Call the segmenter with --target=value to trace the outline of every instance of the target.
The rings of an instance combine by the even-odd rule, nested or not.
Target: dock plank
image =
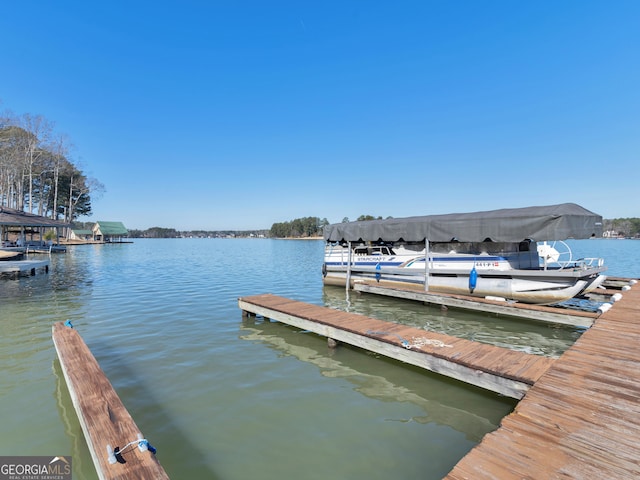
[[[149,451],[140,451],[137,446],[130,447],[123,452],[118,463],[109,464],[106,445],[111,445],[114,449],[123,447],[130,442],[136,440],[140,431],[87,346],[75,329],[67,327],[62,323],[55,323],[52,328],[52,337],[72,401],[84,433],[99,478],[114,480],[151,479],[168,479],[168,476],[154,455]]]
[[[504,418],[499,428],[490,434],[455,466],[446,478],[450,480],[472,479],[572,478],[583,479],[599,478],[624,479],[640,478],[640,452],[637,447],[640,436],[640,351],[637,347],[640,336],[640,288],[635,284],[612,309],[602,315],[539,379],[519,403],[513,413]]]
[[[524,393],[551,365],[555,359],[515,351],[491,345],[479,343],[413,327],[375,319],[361,315],[297,301],[270,294],[262,294],[239,298],[239,307],[244,311],[270,318],[394,358],[439,373],[516,398],[521,398]]]

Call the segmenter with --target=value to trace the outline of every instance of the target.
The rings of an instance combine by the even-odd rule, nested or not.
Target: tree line
[[[325,218],[313,217],[303,217],[288,221],[273,224],[269,232],[271,237],[280,238],[299,238],[318,237],[322,236],[324,227],[331,223]],[[381,216],[376,217],[369,215],[361,215],[356,219],[359,221],[382,219]],[[348,217],[344,217],[341,223],[347,223],[350,221]]]
[[[615,219],[603,219],[603,227],[604,231],[615,231],[619,236],[630,237],[640,237],[640,218],[619,218]]]
[[[304,217],[285,222],[274,223],[270,230],[270,237],[285,238],[291,237],[296,238],[304,238],[322,236],[324,227],[330,224],[326,218],[321,219],[318,217]]]
[[[274,223],[270,230],[260,230],[238,231],[231,230],[217,231],[200,230],[188,231],[178,231],[174,228],[154,227],[145,230],[129,229],[129,238],[246,238],[250,237],[259,238],[296,238],[322,236],[324,226],[330,225],[326,218],[321,219],[317,217],[305,217],[286,222]],[[640,218],[620,218],[622,219],[603,220],[604,230],[617,232],[620,236],[631,237],[640,237]],[[357,221],[376,220],[384,219],[380,216],[362,215],[357,218]],[[92,223],[88,222],[86,224],[78,223],[79,227],[85,224],[87,229],[91,229]],[[350,221],[346,216],[341,223],[346,223]]]
[[[91,195],[104,192],[104,186],[94,179],[88,177],[70,157],[71,144],[66,135],[55,133],[53,124],[41,115],[2,113],[0,117],[0,205],[54,219],[70,223],[82,215],[91,215]]]
[[[269,231],[264,229],[260,230],[236,231],[238,230],[201,230],[179,231],[173,228],[157,227],[152,227],[145,230],[133,229],[129,229],[129,238],[265,238],[269,236]]]
[[[217,231],[200,230],[188,231],[179,231],[173,228],[154,227],[145,230],[129,229],[129,238],[247,238],[251,237],[258,238],[301,238],[323,236],[323,228],[329,224],[326,218],[321,219],[317,217],[303,217],[286,222],[274,223],[270,230],[260,230],[238,231],[231,230]],[[603,219],[604,231],[614,231],[621,236],[630,237],[640,237],[640,218],[622,218],[618,219]],[[360,215],[356,221],[377,220],[384,219],[380,216]],[[78,222],[76,226],[84,227],[91,230],[92,223],[88,222],[84,224]],[[350,221],[346,216],[341,223],[346,223]]]

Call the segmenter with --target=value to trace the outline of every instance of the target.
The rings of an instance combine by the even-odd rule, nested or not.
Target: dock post
[[[430,255],[429,248],[429,240],[425,238],[425,272],[424,291],[427,292],[429,291],[429,259]]]
[[[347,267],[346,278],[345,286],[347,293],[350,288],[351,268],[352,256],[352,252],[351,243],[350,241],[347,243],[348,247],[348,257],[347,261],[348,263]]]

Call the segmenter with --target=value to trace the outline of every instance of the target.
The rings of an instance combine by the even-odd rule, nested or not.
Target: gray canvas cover
[[[324,238],[328,241],[395,241],[418,242],[426,240],[433,242],[446,242],[456,239],[461,242],[480,242],[486,239],[496,242],[518,242],[528,239],[536,241],[590,238],[594,236],[598,237],[602,235],[602,217],[578,205],[570,203],[556,205],[506,209],[469,213],[460,213],[365,221],[332,224],[324,228]]]

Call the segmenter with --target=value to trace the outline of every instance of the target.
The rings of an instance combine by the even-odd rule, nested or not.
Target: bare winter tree
[[[23,139],[22,146],[24,150],[24,175],[27,179],[28,191],[28,212],[33,214],[34,194],[33,196],[34,184],[34,177],[37,173],[38,168],[38,164],[42,159],[43,154],[48,151],[46,147],[51,138],[53,130],[53,124],[40,115],[33,116],[29,114],[24,114],[21,120],[21,126],[26,133]]]
[[[24,194],[23,196],[24,188],[23,176],[24,168],[24,138],[28,135],[23,129],[12,124],[10,120],[4,123],[0,131],[0,196],[3,205],[18,209],[23,209]]]
[[[61,170],[69,163],[67,159],[71,144],[67,136],[63,135],[58,135],[51,144],[53,156],[52,166],[53,174],[53,190],[51,195],[53,204],[51,210],[51,218],[57,219],[59,191],[59,183]]]
[[[67,136],[53,134],[53,124],[39,115],[34,116],[27,114],[19,117],[9,113],[0,114],[0,205],[34,213],[36,209],[39,215],[58,219],[62,216],[66,221],[73,221],[79,216],[91,214],[91,193],[100,195],[104,190],[104,186],[95,179],[89,179],[69,158],[71,144]]]

